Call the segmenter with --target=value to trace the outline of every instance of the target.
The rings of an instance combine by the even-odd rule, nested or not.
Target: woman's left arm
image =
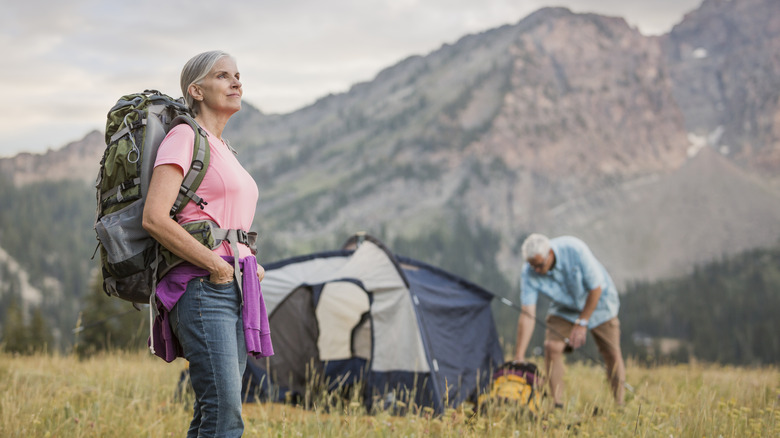
[[[257,266],[257,271],[258,279],[261,283],[264,277],[265,273],[265,272],[264,268],[258,263]]]
[[[169,216],[169,212],[178,194],[179,188],[183,179],[183,173],[181,169],[174,165],[167,164],[156,167],[153,172],[143,214],[143,227],[154,238],[173,253],[189,262],[211,272],[210,281],[214,283],[227,283],[233,279],[233,266],[225,261],[216,253],[199,242],[175,221]]]

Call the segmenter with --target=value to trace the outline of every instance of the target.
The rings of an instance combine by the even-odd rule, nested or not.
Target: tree
[[[741,254],[696,267],[691,275],[652,283],[639,283],[630,285],[621,300],[621,324],[626,340],[635,338],[643,342],[648,338],[671,338],[680,340],[690,348],[684,349],[700,360],[741,365],[777,363],[780,359],[780,339],[775,335],[780,329],[776,313],[780,305],[780,248],[747,251]],[[623,342],[626,355],[637,355],[641,360],[643,353],[641,343]],[[669,359],[680,359],[684,352],[680,351],[676,357]]]
[[[18,299],[14,296],[6,310],[3,320],[2,337],[5,352],[24,354],[30,354],[43,351],[46,352],[51,348],[52,340],[51,334],[40,307],[33,309],[29,324],[25,324],[25,317],[23,309]]]
[[[17,298],[13,297],[6,310],[3,320],[2,338],[5,351],[13,353],[26,353],[28,341],[26,331],[24,325],[24,320],[22,308]]]
[[[122,350],[144,348],[147,333],[148,321],[148,312],[136,310],[130,303],[116,298],[107,296],[102,289],[102,278],[98,276],[92,282],[85,298],[78,325],[76,329],[76,341],[74,345],[75,352],[81,357],[86,357],[100,351],[118,349]]]
[[[52,347],[52,336],[46,320],[43,315],[42,307],[38,307],[33,310],[31,320],[29,325],[27,328],[29,347],[35,352],[49,352]]]

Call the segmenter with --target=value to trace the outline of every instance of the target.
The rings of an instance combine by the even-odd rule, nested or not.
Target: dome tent
[[[493,294],[474,284],[440,269],[412,259],[393,255],[378,239],[365,235],[356,235],[349,239],[342,250],[299,256],[266,265],[262,289],[270,322],[275,355],[268,358],[249,358],[245,375],[245,392],[248,400],[293,400],[302,398],[308,388],[346,389],[360,380],[363,399],[368,409],[379,400],[385,407],[394,406],[395,401],[429,407],[440,413],[447,407],[454,407],[466,400],[474,400],[489,384],[490,376],[503,362],[503,353],[499,343],[491,308]]]

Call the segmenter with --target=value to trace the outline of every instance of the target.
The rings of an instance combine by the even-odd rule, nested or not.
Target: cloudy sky
[[[181,67],[192,55],[206,50],[222,49],[236,56],[244,85],[244,99],[267,113],[287,113],[302,107],[327,94],[347,91],[353,83],[369,81],[381,70],[411,55],[424,55],[463,36],[515,22],[544,6],[565,6],[576,12],[592,12],[625,18],[628,23],[648,35],[665,33],[681,20],[684,14],[696,8],[703,0],[222,0],[148,0],[122,1],[90,0],[28,0],[4,2],[0,23],[0,50],[3,60],[0,70],[0,92],[5,102],[0,121],[0,157],[24,152],[41,153],[81,138],[91,130],[104,128],[106,111],[123,95],[153,87],[175,97],[182,95],[177,84]]]

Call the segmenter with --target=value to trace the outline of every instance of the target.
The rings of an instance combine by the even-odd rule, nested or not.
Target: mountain
[[[776,0],[706,1],[666,35],[645,37],[621,18],[575,13],[563,8],[544,8],[515,23],[465,37],[424,56],[412,56],[380,72],[372,81],[354,85],[348,92],[327,96],[291,114],[264,114],[247,103],[225,130],[260,189],[255,227],[260,233],[261,261],[337,247],[345,236],[361,229],[370,232],[413,257],[423,252],[479,283],[505,276],[488,287],[506,295],[518,278],[521,240],[530,232],[577,235],[585,239],[619,284],[683,274],[704,262],[755,247],[775,246],[780,236],[780,182],[778,178],[780,49]],[[101,133],[96,132],[59,150],[0,159],[0,194],[20,207],[0,211],[0,248],[28,272],[29,284],[41,292],[46,308],[59,308],[43,278],[57,278],[66,298],[84,295],[91,268],[94,191],[91,187],[104,146]],[[43,194],[71,211],[66,219],[82,226],[77,236],[62,225],[52,231],[48,212],[26,214],[26,202]],[[27,235],[36,236],[35,249],[11,232],[19,221],[26,221]],[[17,278],[0,259],[0,278]],[[58,319],[64,331],[72,323],[64,313]],[[54,248],[66,235],[68,246]]]
[[[769,0],[705,0],[699,8],[691,12],[661,40],[669,66],[675,98],[684,113],[687,129],[742,164],[765,175],[777,177],[780,166],[780,3]]]
[[[652,173],[672,171],[685,161],[688,142],[682,114],[674,101],[659,44],[630,28],[622,19],[572,13],[564,8],[542,9],[519,23],[461,39],[424,57],[413,57],[381,72],[373,82],[355,85],[348,93],[324,98],[313,105],[286,116],[257,118],[254,138],[262,140],[246,163],[263,187],[258,210],[267,229],[287,242],[312,239],[341,230],[386,227],[389,236],[409,236],[437,227],[456,211],[467,211],[472,221],[492,228],[507,241],[506,255],[515,250],[519,238],[532,229],[539,228],[547,210],[598,187]]]
[[[98,131],[91,131],[83,139],[69,143],[61,149],[53,150],[40,154],[22,153],[10,158],[0,158],[0,173],[18,186],[45,181],[75,180],[94,183],[97,175],[100,159],[105,148],[105,142],[103,134]]]
[[[384,231],[386,240],[410,239],[453,224],[453,218],[466,213],[473,228],[485,227],[500,236],[501,247],[495,261],[509,278],[515,280],[520,262],[519,246],[527,232],[583,235],[621,283],[635,278],[651,279],[685,272],[697,264],[750,247],[775,244],[780,233],[777,220],[777,191],[770,173],[760,171],[772,165],[764,155],[749,161],[727,154],[739,167],[713,158],[708,150],[694,155],[703,146],[720,148],[721,144],[702,142],[688,120],[696,118],[697,95],[675,81],[683,67],[673,61],[669,40],[681,45],[702,38],[695,30],[682,35],[680,29],[693,28],[707,33],[708,14],[691,13],[675,30],[674,36],[645,37],[619,18],[573,13],[563,8],[545,8],[512,25],[469,36],[423,57],[415,56],[383,71],[372,82],[356,85],[347,93],[325,97],[311,106],[284,116],[257,116],[247,164],[262,187],[258,211],[262,231],[281,246],[326,246],[322,239],[360,229]],[[751,1],[752,8],[716,9],[723,14],[742,14],[748,22],[756,9],[772,8],[773,2]],[[780,47],[769,44],[762,46],[766,57],[774,57]],[[775,150],[778,142],[762,142],[753,149]],[[744,196],[729,189],[731,181],[751,195]],[[733,136],[746,144],[757,140],[736,132]],[[771,70],[764,82],[778,81],[780,72]],[[703,66],[699,81],[706,81],[712,66]],[[690,181],[684,190],[669,181]],[[694,72],[686,81],[687,86],[698,83]],[[738,53],[740,46],[721,50]]]

